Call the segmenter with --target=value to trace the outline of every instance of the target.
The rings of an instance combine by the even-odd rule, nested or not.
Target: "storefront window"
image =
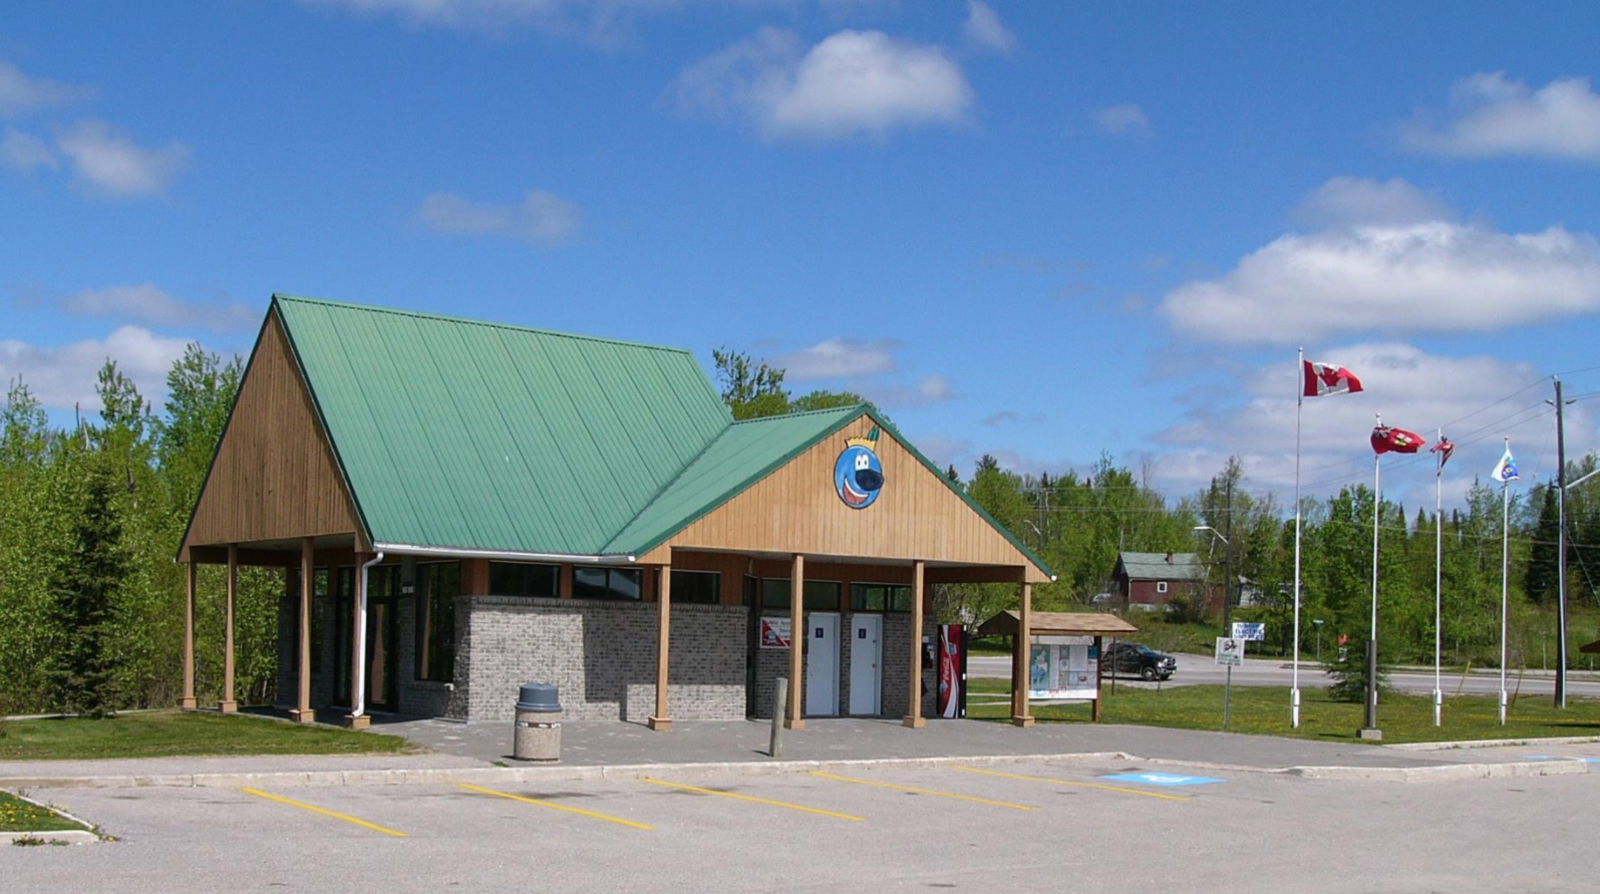
[[[417,565],[417,679],[444,682],[453,681],[454,639],[454,600],[460,593],[460,562],[421,564]]]
[[[637,601],[641,599],[642,571],[637,568],[588,567],[574,567],[573,595],[577,598]]]
[[[559,565],[500,562],[489,562],[491,595],[512,596],[553,597],[559,595],[559,579],[560,569]]]

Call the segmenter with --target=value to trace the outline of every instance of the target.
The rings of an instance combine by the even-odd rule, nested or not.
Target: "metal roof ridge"
[[[683,522],[663,537],[636,550],[635,553],[646,553],[654,549],[678,531],[731,500],[840,428],[863,411],[876,420],[870,411],[870,405],[862,404],[849,407],[827,409],[736,420],[707,442],[692,460],[684,465],[668,484],[661,489],[620,529],[606,543],[608,549],[641,516],[720,440],[742,422],[771,421],[798,417],[838,413],[840,420],[812,434],[802,443],[707,503],[687,514]]]
[[[526,333],[558,337],[618,346],[641,348],[693,356],[690,349],[527,326],[398,308],[347,302],[310,296],[294,295],[274,292],[272,296],[272,301],[318,305],[334,308],[392,315]]]
[[[876,408],[869,402],[864,401],[854,404],[810,410],[797,411],[787,413],[733,420],[732,425],[739,425],[753,423],[768,422],[814,415],[819,415],[833,413],[862,412]]]

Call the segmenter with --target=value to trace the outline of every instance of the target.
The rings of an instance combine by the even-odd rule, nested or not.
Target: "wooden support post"
[[[903,725],[910,728],[924,728],[926,721],[922,713],[921,673],[922,669],[922,633],[924,625],[924,563],[919,560],[914,563],[912,591],[912,607],[910,645],[910,673],[909,712],[903,719]]]
[[[186,598],[184,620],[183,665],[183,691],[180,700],[180,708],[184,710],[194,710],[197,706],[194,688],[195,667],[194,650],[194,623],[197,565],[192,556],[187,564],[186,583]]]
[[[671,721],[668,712],[668,687],[671,597],[671,564],[663,564],[660,569],[660,581],[657,594],[658,608],[658,621],[656,710],[648,719],[647,724],[651,730],[665,731],[670,729]]]
[[[235,664],[234,619],[238,573],[238,550],[236,544],[230,544],[227,548],[227,568],[224,622],[224,659],[223,692],[219,705],[220,712],[225,714],[237,712],[237,703],[235,699]]]
[[[1017,654],[1013,661],[1019,669],[1015,682],[1014,703],[1016,707],[1011,720],[1013,726],[1026,727],[1034,725],[1035,720],[1029,713],[1028,691],[1030,683],[1031,637],[1031,584],[1024,581],[1021,585],[1019,620],[1016,649]]]
[[[1096,665],[1097,670],[1096,677],[1096,696],[1092,703],[1092,722],[1100,722],[1102,718],[1102,686],[1104,674],[1103,649],[1103,637],[1097,634],[1094,638],[1094,652],[1097,658]]]
[[[803,618],[804,586],[804,555],[796,554],[793,558],[791,581],[789,688],[788,716],[785,721],[785,726],[790,729],[805,729],[802,717],[804,687],[802,658],[806,635]]]
[[[355,565],[354,582],[355,597],[352,604],[351,668],[350,672],[351,712],[345,716],[345,726],[356,731],[370,728],[370,718],[366,713],[364,688],[367,684],[364,662],[366,633],[363,622],[363,608],[367,600],[366,577],[362,570],[363,564],[370,558],[367,554],[357,551],[354,558]],[[357,703],[364,708],[359,715],[355,713]]]
[[[300,601],[298,632],[298,682],[297,707],[291,712],[293,719],[302,724],[315,723],[315,715],[311,705],[311,648],[310,644],[311,610],[314,570],[314,537],[304,537],[301,544]]]

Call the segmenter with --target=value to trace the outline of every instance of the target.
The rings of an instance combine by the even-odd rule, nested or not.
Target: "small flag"
[[[1502,483],[1506,483],[1519,478],[1518,470],[1508,442],[1504,453],[1491,474],[1494,479]]]
[[[1427,442],[1417,434],[1406,430],[1380,425],[1373,429],[1371,436],[1371,445],[1375,452],[1379,454],[1390,452],[1414,454]]]
[[[1431,448],[1429,452],[1438,454],[1438,469],[1441,470],[1451,457],[1455,448],[1454,443],[1445,438],[1441,435],[1440,440]]]
[[[1303,396],[1313,397],[1342,392],[1359,392],[1364,390],[1360,380],[1346,368],[1335,364],[1311,362],[1303,360]]]

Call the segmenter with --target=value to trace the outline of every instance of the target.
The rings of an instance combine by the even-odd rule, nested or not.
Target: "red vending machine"
[[[967,659],[964,626],[960,624],[940,624],[938,628],[938,683],[936,708],[939,716],[946,718],[964,718],[966,714],[966,687]]]

